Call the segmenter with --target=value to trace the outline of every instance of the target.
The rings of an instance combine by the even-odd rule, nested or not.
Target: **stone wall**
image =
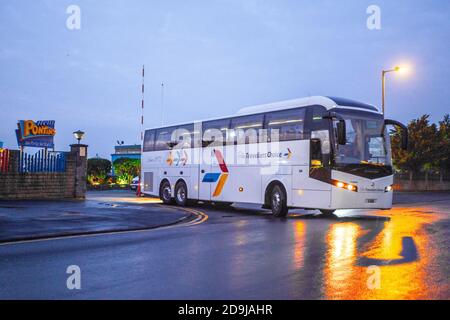
[[[394,178],[394,189],[400,191],[450,191],[450,181],[427,180],[415,180],[409,181],[409,180]]]
[[[18,165],[20,153],[18,150],[11,150],[9,168],[8,172],[4,173],[0,173],[0,200],[41,199],[85,198],[86,188],[87,152],[87,145],[71,145],[71,151],[66,153],[66,168],[65,172],[50,172],[22,173],[18,172]]]

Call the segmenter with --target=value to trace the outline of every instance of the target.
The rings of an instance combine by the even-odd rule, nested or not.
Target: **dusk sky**
[[[117,139],[129,144],[139,143],[139,133],[141,66],[146,65],[145,126],[149,127],[161,124],[160,83],[165,83],[164,116],[166,124],[233,114],[241,107],[313,95],[339,96],[381,105],[381,70],[404,64],[410,65],[410,72],[404,75],[393,73],[387,75],[387,117],[406,122],[425,113],[431,114],[432,121],[439,121],[450,108],[450,63],[449,55],[450,33],[450,1],[297,1],[218,0],[210,1],[113,1],[1,0],[0,5],[0,140],[9,148],[17,148],[14,130],[19,119],[56,120],[56,150],[68,150],[68,144],[75,142],[71,132],[80,129],[85,131],[90,156],[110,157]],[[81,30],[71,30],[66,27],[67,7],[73,4],[81,8]],[[368,6],[374,4],[381,8],[381,30],[368,30],[366,23]]]

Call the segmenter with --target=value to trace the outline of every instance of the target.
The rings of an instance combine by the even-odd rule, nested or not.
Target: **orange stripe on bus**
[[[215,190],[213,194],[213,197],[216,197],[220,195],[222,191],[224,185],[228,177],[228,174],[222,174],[220,177]]]

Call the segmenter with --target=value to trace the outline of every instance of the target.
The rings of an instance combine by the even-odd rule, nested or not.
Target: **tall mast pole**
[[[161,107],[161,126],[165,125],[164,124],[164,84],[162,81],[161,86],[161,103],[160,101]]]
[[[141,89],[142,93],[141,108],[141,144],[143,147],[144,133],[144,95],[145,71],[145,67],[143,64],[142,69],[142,85]]]

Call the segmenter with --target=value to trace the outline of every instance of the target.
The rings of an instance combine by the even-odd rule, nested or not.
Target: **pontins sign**
[[[36,121],[28,120],[19,120],[17,126],[18,124],[18,128],[16,131],[17,138],[19,146],[39,147],[46,148],[54,148],[54,143],[53,139],[56,132],[55,127],[55,121],[51,120]]]

